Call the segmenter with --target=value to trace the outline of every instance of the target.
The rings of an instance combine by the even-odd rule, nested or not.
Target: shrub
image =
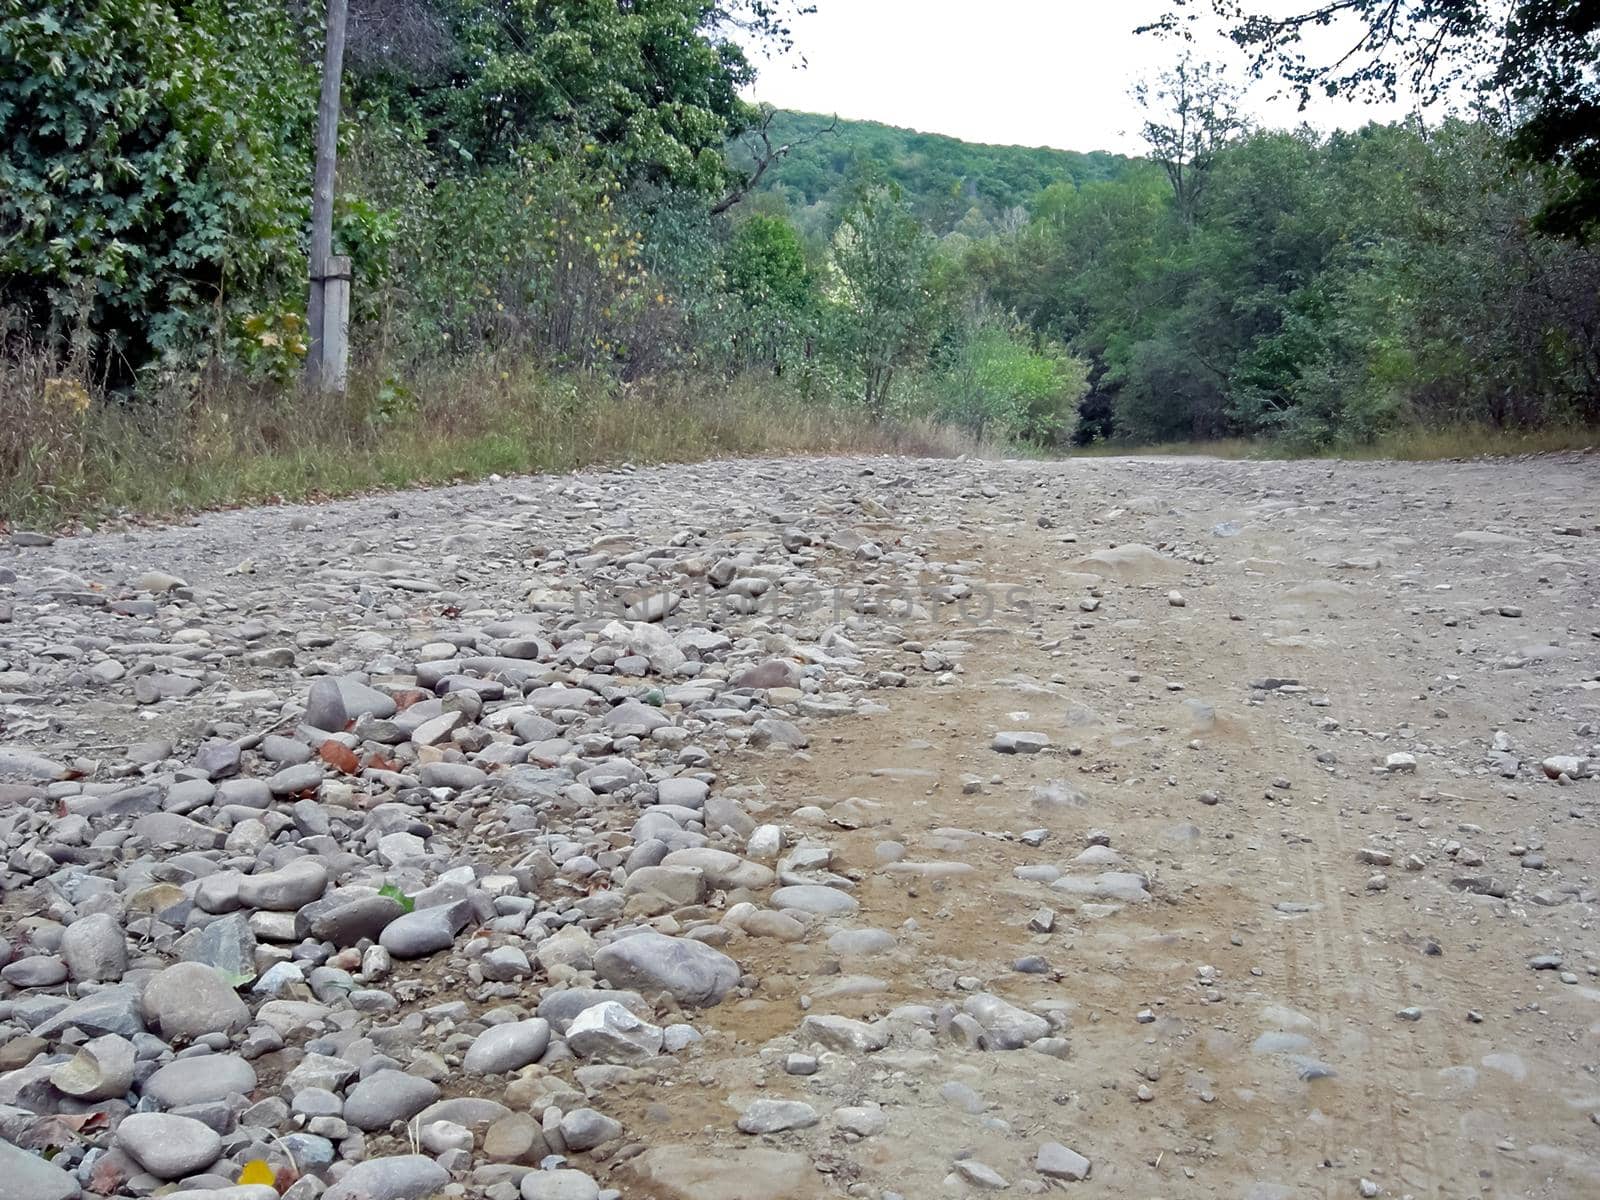
[[[939,387],[945,398],[939,410],[943,417],[973,431],[976,437],[1054,445],[1068,442],[1077,429],[1077,406],[1088,391],[1087,364],[1058,347],[1030,348],[1014,332],[992,324],[975,331],[958,345],[945,367]]]
[[[120,380],[155,362],[173,363],[204,344],[216,310],[305,276],[297,246],[305,212],[309,115],[315,112],[316,76],[302,60],[289,13],[269,0],[0,0],[0,113],[0,230],[0,295],[43,340],[58,345],[73,338]]]

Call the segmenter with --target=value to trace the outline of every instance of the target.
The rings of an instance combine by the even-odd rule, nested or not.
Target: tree
[[[976,437],[1019,438],[1042,446],[1068,442],[1076,430],[1078,405],[1088,390],[1087,363],[1052,345],[1029,348],[1026,331],[1015,327],[1015,322],[999,313],[980,311],[955,341],[942,364],[944,402],[940,410],[947,419],[972,430]]]
[[[1118,176],[1137,161],[1107,152],[1082,153],[1044,148],[978,145],[871,122],[780,110],[763,119],[766,137],[759,128],[737,138],[728,152],[738,185],[750,184],[754,194],[780,193],[788,201],[802,234],[830,236],[840,215],[854,197],[864,164],[875,166],[879,180],[899,184],[909,207],[936,237],[946,234],[976,206],[984,220],[997,225],[1009,210],[1024,208],[1039,191],[1060,181],[1081,185]],[[768,154],[770,150],[788,149],[773,160],[759,180],[753,178]]]
[[[1197,64],[1187,54],[1174,68],[1162,74],[1155,89],[1142,82],[1135,87],[1135,98],[1148,115],[1141,132],[1151,149],[1151,157],[1163,167],[1173,191],[1175,208],[1184,226],[1192,226],[1207,176],[1218,152],[1244,127],[1237,108],[1237,91],[1224,78],[1221,70],[1206,63]]]
[[[737,172],[725,195],[711,207],[711,215],[722,215],[755,190],[770,169],[809,142],[834,133],[838,127],[837,116],[825,127],[800,134],[795,140],[773,144],[773,126],[779,112],[774,106],[762,104],[755,111],[756,115],[740,138],[741,148],[749,158],[749,167]]]
[[[1416,93],[1436,100],[1456,79],[1493,53],[1480,39],[1495,32],[1485,0],[1316,0],[1307,7],[1261,11],[1260,0],[1172,0],[1174,8],[1157,21],[1140,28],[1140,32],[1175,34],[1191,42],[1201,9],[1209,8],[1223,24],[1228,37],[1250,55],[1253,75],[1278,74],[1298,92],[1303,106],[1315,91],[1329,95],[1372,91],[1393,98],[1403,77]],[[1345,47],[1336,59],[1306,56],[1303,49],[1306,35],[1329,29],[1348,35],[1338,44]]]
[[[1600,59],[1600,4],[1590,0],[1525,0],[1514,7],[1506,27],[1506,45],[1496,77],[1519,104],[1522,118],[1510,145],[1513,151],[1530,160],[1554,164],[1565,170],[1559,190],[1538,215],[1544,229],[1569,237],[1591,236],[1600,224],[1600,81],[1595,68]]]
[[[897,373],[917,356],[929,327],[931,292],[928,284],[933,242],[907,207],[900,191],[894,184],[862,188],[841,221],[833,242],[833,262],[838,278],[837,297],[844,321],[841,339],[860,370],[865,405],[877,417],[886,413]]]
[[[1140,29],[1192,39],[1200,8],[1222,19],[1228,36],[1251,56],[1251,70],[1258,78],[1273,73],[1290,84],[1305,106],[1313,93],[1395,96],[1402,80],[1425,102],[1437,101],[1463,82],[1474,83],[1491,99],[1499,95],[1508,103],[1515,132],[1510,148],[1525,158],[1564,171],[1562,186],[1540,212],[1540,224],[1566,236],[1587,237],[1600,225],[1600,75],[1593,67],[1600,58],[1600,5],[1593,0],[1510,0],[1505,4],[1479,0],[1322,0],[1292,11],[1262,11],[1257,0],[1172,0],[1174,7],[1161,20]],[[1307,35],[1329,29],[1347,34],[1336,57],[1306,54]]]
[[[791,3],[768,0],[653,0],[649,3],[579,0],[355,0],[351,66],[368,88],[418,110],[437,151],[481,165],[496,165],[531,149],[592,164],[622,180],[721,195],[731,180],[723,149],[729,138],[759,121],[760,113],[738,95],[756,76],[739,38],[780,52],[788,47]],[[412,12],[392,27],[382,18],[387,10],[409,4]]]
[[[71,339],[120,385],[146,366],[183,360],[203,342],[217,312],[289,285],[304,273],[299,241],[304,224],[310,119],[315,110],[316,80],[304,65],[294,24],[272,0],[0,0],[0,201],[0,302],[47,341]]]
[[[785,308],[799,308],[808,301],[809,283],[804,253],[799,237],[792,225],[781,217],[757,213],[742,221],[734,231],[727,253],[727,271],[733,291],[752,307],[774,305]]]
[[[803,357],[804,345],[814,326],[815,306],[811,276],[799,236],[792,225],[781,216],[757,213],[740,222],[729,240],[724,257],[726,284],[742,309],[734,339],[745,362],[756,362],[781,374],[786,365]]]
[[[789,53],[793,49],[792,22],[797,17],[815,13],[816,5],[790,0],[720,0],[710,6],[708,24],[716,29],[733,31],[765,55],[774,57]]]
[[[1151,168],[1113,183],[1051,189],[1034,200],[1032,221],[1018,235],[975,244],[965,261],[992,303],[1021,317],[1036,337],[1060,339],[1091,363],[1092,392],[1080,407],[1081,426],[1103,430],[1108,413],[1115,436],[1139,442],[1240,435],[1276,437],[1310,448],[1371,440],[1400,424],[1518,428],[1600,420],[1600,250],[1540,233],[1529,219],[1551,196],[1552,180],[1507,159],[1504,136],[1486,122],[1451,119],[1435,127],[1409,122],[1320,136],[1310,129],[1253,132],[1231,141],[1215,155],[1190,228],[1174,219],[1172,188]],[[1484,303],[1485,280],[1493,280],[1494,303]]]

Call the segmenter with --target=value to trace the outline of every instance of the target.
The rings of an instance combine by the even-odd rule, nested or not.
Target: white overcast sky
[[[983,142],[1140,153],[1139,110],[1129,94],[1134,83],[1177,60],[1177,45],[1132,30],[1166,11],[1166,0],[849,0],[814,0],[819,11],[795,21],[796,56],[775,61],[756,60],[762,72],[752,96],[780,107],[866,119]],[[1302,115],[1293,98],[1272,99],[1273,87],[1263,83],[1250,88],[1246,108],[1256,124],[1291,127],[1306,119],[1319,128],[1356,127],[1371,119],[1392,120],[1408,111],[1409,105],[1364,105],[1319,99]],[[1195,55],[1226,63],[1235,79],[1245,81],[1238,52],[1225,39],[1207,32],[1196,41]]]

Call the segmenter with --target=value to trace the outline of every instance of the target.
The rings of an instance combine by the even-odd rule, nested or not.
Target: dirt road
[[[295,725],[306,680],[348,669],[393,692],[495,640],[549,638],[516,703],[551,685],[654,687],[683,737],[595,741],[603,704],[540,707],[561,729],[499,738],[548,770],[622,761],[704,779],[734,814],[675,816],[709,845],[776,870],[763,886],[710,886],[638,856],[653,797],[585,779],[601,810],[536,794],[556,876],[532,890],[543,910],[555,885],[627,892],[626,913],[581,911],[598,944],[627,919],[716,947],[737,962],[740,984],[711,1006],[643,993],[651,1020],[691,1024],[701,1038],[675,1056],[603,1068],[563,1052],[487,1085],[432,1071],[443,1097],[469,1093],[561,1119],[579,1098],[621,1126],[589,1154],[565,1128],[568,1163],[628,1198],[926,1197],[1000,1191],[1118,1197],[1580,1197],[1600,1195],[1600,458],[1578,456],[1467,464],[1232,463],[1202,459],[1097,459],[1048,464],[837,460],[656,468],[202,518],[186,530],[97,535],[11,553],[12,624],[0,626],[1,740],[85,777],[12,787],[13,805],[59,801],[115,776],[174,784],[217,726]],[[357,1023],[428,1013],[420,1046],[456,1063],[437,1005],[465,1001],[451,1023],[610,977],[600,957],[544,960],[544,936],[494,921],[478,931],[484,945],[525,947],[530,972],[496,988],[476,948],[394,963]],[[486,778],[436,774],[430,836],[449,851],[407,864],[427,887],[465,861],[486,881],[517,865],[491,741],[456,738],[389,765],[474,763]],[[596,613],[572,617],[569,602],[625,583],[635,604],[682,593],[666,628],[725,634],[732,659],[797,663],[794,675],[627,671]],[[466,1196],[581,1197],[489,1150],[481,1129],[466,1156],[442,1161]],[[696,613],[692,582],[720,558],[736,561],[751,610]],[[52,878],[18,860],[50,831],[13,819],[8,903],[15,916]],[[71,595],[134,596],[150,570],[181,579],[155,608],[124,615]],[[206,852],[256,872],[290,859],[230,839]],[[376,775],[359,721],[345,738],[364,759],[356,794],[406,787]],[[293,1039],[255,1064],[264,1084],[297,1061]],[[491,688],[470,718],[487,730],[501,696]],[[575,876],[567,847],[582,847],[599,873]],[[0,1017],[25,1037],[15,985]],[[365,1153],[406,1148],[379,1128]],[[171,853],[133,837],[122,857]],[[465,676],[498,679],[506,668],[460,666]],[[754,834],[776,826],[771,857]]]

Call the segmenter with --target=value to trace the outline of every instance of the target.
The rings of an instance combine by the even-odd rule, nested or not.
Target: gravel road
[[[189,1200],[790,1200],[1020,1194],[1285,1200],[1291,1197],[1595,1197],[1600,1176],[1600,455],[1427,465],[1100,458],[1051,463],[852,458],[741,461],[513,479],[325,504],[210,513],[177,526],[0,542],[0,1200],[175,1194]]]

